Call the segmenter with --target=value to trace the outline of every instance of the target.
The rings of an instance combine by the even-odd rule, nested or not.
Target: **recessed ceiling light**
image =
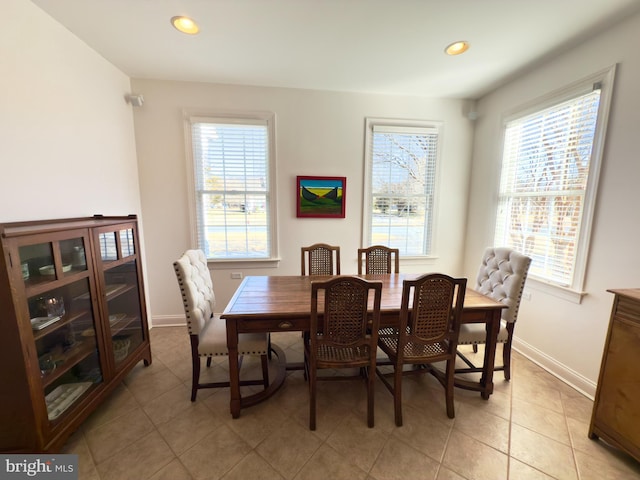
[[[183,33],[193,35],[197,34],[199,32],[199,28],[195,21],[190,18],[183,16],[175,16],[171,18],[171,24],[178,30]]]
[[[445,49],[445,53],[449,55],[457,55],[461,54],[465,52],[469,49],[470,45],[467,41],[458,41],[448,45]]]

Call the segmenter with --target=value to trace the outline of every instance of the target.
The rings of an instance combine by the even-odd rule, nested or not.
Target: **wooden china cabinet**
[[[600,437],[609,443],[625,451],[640,462],[640,304],[640,289],[613,289],[608,291],[615,295],[604,350],[588,436],[593,439]]]
[[[0,260],[0,452],[56,452],[89,414],[97,407],[139,361],[149,366],[151,360],[137,221],[135,216],[111,217],[97,215],[92,217],[0,224],[1,255]]]

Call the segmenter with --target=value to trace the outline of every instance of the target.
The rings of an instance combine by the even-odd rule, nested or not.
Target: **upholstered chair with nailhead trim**
[[[200,250],[188,250],[173,264],[181,293],[191,342],[192,360],[192,386],[191,401],[195,401],[198,389],[206,388],[229,387],[229,382],[200,383],[200,369],[202,356],[207,358],[207,367],[211,366],[212,356],[228,356],[226,327],[226,323],[214,314],[215,298],[212,281],[205,254]],[[268,339],[266,333],[256,333],[239,335],[238,352],[241,359],[243,355],[260,355],[262,364],[262,380],[242,380],[239,385],[263,385],[265,389],[269,386],[268,367]]]
[[[498,336],[498,342],[503,344],[503,365],[495,367],[495,370],[503,370],[506,381],[511,378],[511,350],[514,329],[518,314],[519,307],[531,260],[532,259],[512,249],[504,247],[490,247],[485,250],[477,279],[475,290],[507,305],[502,311],[501,327]],[[458,342],[458,346],[465,345],[472,345],[477,353],[477,344],[484,344],[486,340],[486,334],[485,323],[468,323],[461,326]],[[456,369],[456,373],[482,372],[482,367],[477,367],[458,350],[458,355],[469,367]]]

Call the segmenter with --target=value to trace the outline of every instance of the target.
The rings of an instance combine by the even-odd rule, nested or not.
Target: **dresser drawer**
[[[640,324],[640,303],[632,299],[624,297],[619,297],[615,310],[614,314],[615,318],[627,320],[636,323]]]

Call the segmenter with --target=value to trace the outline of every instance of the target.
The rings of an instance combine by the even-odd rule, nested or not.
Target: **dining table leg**
[[[238,418],[240,415],[241,406],[240,383],[238,345],[238,334],[236,321],[231,320],[227,320],[226,324],[229,367],[230,399],[230,411],[233,418]]]

